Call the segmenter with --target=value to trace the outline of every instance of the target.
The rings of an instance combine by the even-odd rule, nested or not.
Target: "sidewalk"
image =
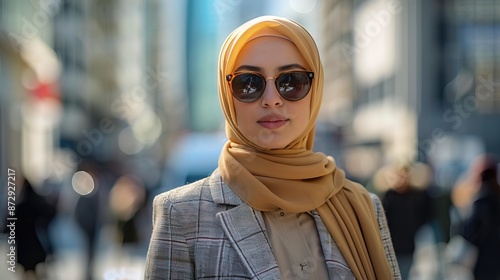
[[[74,224],[70,219],[61,218],[57,220],[51,230],[52,239],[54,240],[54,255],[52,260],[47,263],[46,272],[46,280],[85,280],[86,250],[84,246],[83,237]],[[128,251],[117,246],[112,239],[110,232],[102,230],[96,246],[96,257],[94,264],[93,280],[143,280],[144,274],[145,254],[139,253],[132,254]],[[21,280],[23,275],[22,268],[16,263],[15,272],[8,271],[7,255],[9,246],[5,235],[0,235],[0,279],[4,280]]]

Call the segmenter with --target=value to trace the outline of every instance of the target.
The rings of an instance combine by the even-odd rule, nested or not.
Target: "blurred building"
[[[53,27],[50,15],[53,11],[50,4],[35,2],[0,1],[0,78],[2,86],[0,97],[0,130],[2,136],[0,142],[1,166],[4,170],[8,167],[14,169],[19,177],[23,174],[34,183],[39,183],[50,175],[55,146],[57,142],[58,128],[61,117],[61,111],[59,81],[61,70],[57,57],[51,46],[53,35]],[[2,184],[7,181],[3,179]]]
[[[496,1],[429,1],[370,0],[350,1],[322,1],[323,37],[323,47],[325,71],[325,99],[322,120],[341,135],[339,155],[349,172],[362,179],[370,178],[375,170],[384,163],[408,163],[416,160],[431,162],[436,169],[436,175],[442,185],[446,185],[461,172],[472,158],[483,152],[500,153],[500,111],[498,107],[500,92],[498,43],[500,20]]]
[[[438,2],[424,1],[422,8],[431,12],[426,14],[422,21],[422,95],[419,113],[419,149],[424,151],[430,161],[437,167],[438,183],[445,186],[453,182],[457,173],[465,170],[470,162],[480,153],[485,152],[500,155],[500,20],[498,0],[473,1],[455,0]],[[437,128],[442,128],[446,134],[445,138],[435,137]]]
[[[323,26],[322,30],[325,73],[325,100],[321,119],[340,135],[337,156],[350,174],[360,180],[366,180],[372,176],[376,170],[386,162],[411,161],[416,144],[417,130],[417,111],[419,68],[418,58],[419,7],[416,1],[396,1],[382,0],[360,1],[340,1],[322,1],[322,12]]]
[[[1,0],[0,5],[0,80],[2,84],[0,129],[2,136],[0,142],[2,168],[10,167],[29,178],[36,188],[49,179],[62,181],[64,177],[71,176],[82,158],[92,158],[103,163],[119,163],[116,172],[134,172],[146,178],[146,186],[155,188],[159,182],[161,167],[173,135],[183,126],[178,117],[182,111],[172,100],[183,105],[184,91],[175,93],[170,90],[172,80],[167,81],[168,71],[164,62],[169,51],[163,48],[164,43],[160,38],[169,31],[159,20],[165,18],[167,8],[160,9],[160,1],[144,1],[140,0],[124,3],[117,1],[23,1]]]
[[[56,34],[55,49],[59,53],[65,70],[62,79],[63,98],[66,117],[62,124],[62,145],[69,147],[81,157],[93,157],[102,162],[119,161],[132,162],[142,157],[149,157],[159,162],[164,153],[162,141],[169,124],[168,107],[164,108],[164,95],[162,87],[168,74],[162,67],[160,60],[161,53],[159,36],[161,12],[157,1],[133,1],[125,3],[118,1],[67,1],[62,4],[61,10],[55,18]]]
[[[180,116],[183,112],[185,88],[172,87],[176,77],[168,59],[174,55],[165,47],[173,26],[183,21],[167,22],[169,7],[159,1],[114,1],[72,0],[30,1],[0,0],[0,134],[1,186],[5,186],[7,179],[3,177],[7,168],[13,168],[18,176],[23,175],[32,180],[35,190],[45,195],[47,185],[61,197],[57,208],[64,216],[56,225],[57,249],[78,249],[80,235],[68,233],[75,230],[71,221],[65,220],[73,214],[78,196],[91,196],[95,190],[91,188],[83,194],[75,185],[74,175],[83,159],[99,163],[99,172],[105,173],[111,183],[105,187],[109,191],[115,178],[123,174],[131,174],[140,177],[146,188],[155,188],[159,186],[163,162],[178,131],[185,126]],[[140,222],[141,240],[147,244],[150,228],[149,207]],[[105,203],[99,219],[105,227],[108,217]],[[6,199],[2,199],[0,214],[4,212]],[[6,186],[0,194],[0,198],[5,198]],[[104,233],[100,237],[111,238]]]

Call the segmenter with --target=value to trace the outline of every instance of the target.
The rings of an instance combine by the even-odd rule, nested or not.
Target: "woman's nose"
[[[283,104],[283,100],[276,88],[274,81],[274,78],[270,78],[266,79],[266,85],[261,101],[263,107],[269,107],[280,106]]]

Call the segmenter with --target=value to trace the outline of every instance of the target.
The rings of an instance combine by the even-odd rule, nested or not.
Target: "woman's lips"
[[[288,121],[288,119],[282,116],[274,115],[269,115],[267,116],[266,116],[257,121],[257,123],[264,127],[268,129],[276,129],[281,127],[287,123]]]

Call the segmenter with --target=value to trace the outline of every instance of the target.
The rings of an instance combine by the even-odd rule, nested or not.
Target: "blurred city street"
[[[53,234],[58,237],[54,239],[55,253],[47,264],[46,271],[46,278],[41,279],[54,280],[85,280],[86,270],[86,251],[82,234],[73,221],[66,219],[60,219],[54,223]],[[94,280],[132,280],[144,278],[144,267],[146,252],[147,248],[143,245],[142,248],[134,248],[133,252],[126,248],[119,248],[112,239],[110,241],[105,228],[101,235],[102,239],[96,245],[97,249],[93,277]],[[6,246],[7,242],[2,242],[0,249],[0,260],[2,264],[2,268],[0,272],[0,279],[19,280],[24,279],[18,265],[15,273],[8,271],[5,266],[7,259],[6,255],[7,250]]]
[[[24,280],[23,271],[9,272],[9,234],[16,237],[16,260],[39,274],[39,279],[83,280],[142,279],[151,230],[152,201],[157,194],[207,176],[217,167],[220,150],[226,142],[225,123],[218,96],[218,56],[223,41],[234,28],[253,18],[264,15],[275,15],[295,20],[305,27],[317,43],[323,65],[324,92],[315,130],[314,150],[332,156],[349,179],[360,183],[383,200],[394,241],[410,280],[473,280],[472,265],[480,253],[467,251],[461,238],[476,199],[482,198],[483,171],[500,170],[499,162],[477,162],[486,155],[500,158],[500,6],[497,0],[468,1],[402,0],[202,0],[126,0],[0,0],[0,191],[0,279]],[[9,218],[16,218],[16,230],[8,228]]]

